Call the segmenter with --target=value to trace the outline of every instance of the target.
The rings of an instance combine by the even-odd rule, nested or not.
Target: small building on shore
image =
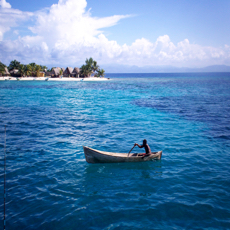
[[[46,73],[44,72],[39,72],[39,77],[45,77]]]
[[[61,72],[61,68],[59,67],[55,67],[51,69],[53,70],[50,72],[50,76],[53,78],[58,78],[59,77]]]
[[[63,73],[63,77],[71,77],[72,71],[73,73],[73,68],[71,67],[67,67]]]
[[[9,72],[11,76],[16,77],[20,77],[21,75],[18,69],[14,69]]]
[[[4,72],[0,73],[0,76],[10,76],[10,72],[9,72],[7,67],[4,67]]]
[[[46,72],[46,76],[49,77],[55,78],[63,76],[63,77],[68,78],[72,77],[73,78],[77,78],[84,77],[80,75],[80,71],[82,70],[77,67],[73,68],[71,67],[67,67],[66,69],[58,67],[53,67],[51,71]]]
[[[80,74],[80,69],[76,67],[75,67],[72,73],[71,72],[71,77],[79,78]]]

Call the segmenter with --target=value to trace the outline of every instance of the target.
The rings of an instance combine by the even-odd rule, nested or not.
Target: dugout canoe
[[[139,157],[137,153],[132,154],[124,153],[118,153],[108,152],[97,150],[84,146],[83,147],[86,161],[89,163],[111,163],[130,162],[140,162],[149,161],[155,159],[160,160],[162,155],[162,151],[156,152],[152,152],[152,154],[146,157],[140,156]]]

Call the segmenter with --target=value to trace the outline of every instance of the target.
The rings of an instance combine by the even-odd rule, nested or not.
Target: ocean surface
[[[4,129],[6,124],[6,229],[109,229],[230,229],[230,73],[181,73],[179,74],[106,74],[112,80],[104,82],[76,82],[6,81],[0,82],[0,172],[1,178],[0,191],[2,195],[0,202],[0,216],[3,221],[4,135]],[[138,163],[94,164],[88,164],[85,160],[82,145],[102,150],[116,152],[129,152],[135,142],[141,144],[143,139],[147,139],[152,151],[163,150],[162,160]],[[143,152],[143,150],[135,147],[132,152]]]

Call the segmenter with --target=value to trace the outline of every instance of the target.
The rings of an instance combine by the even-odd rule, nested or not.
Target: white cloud
[[[3,8],[11,8],[11,5],[9,3],[4,0],[0,0],[0,6]]]
[[[28,20],[33,14],[33,13],[26,12],[22,12],[22,11],[16,9],[12,9],[10,4],[4,0],[0,0],[0,7],[1,5],[0,12],[0,41],[4,40],[3,39],[4,34],[8,31],[13,27],[17,27],[20,22]]]
[[[87,4],[86,0],[60,0],[58,4],[52,5],[48,12],[37,12],[37,21],[36,25],[30,28],[32,32],[38,35],[43,37],[44,41],[48,44],[49,48],[56,48],[60,50],[67,50],[71,45],[80,46],[90,46],[98,42],[96,36],[101,33],[100,29],[107,27],[110,27],[116,24],[119,20],[129,16],[118,15],[102,18],[96,18],[91,16],[90,11],[85,10]]]
[[[28,63],[33,61],[41,64],[65,66],[76,65],[76,63],[83,63],[85,59],[92,56],[95,59],[102,65],[112,63],[142,66],[149,65],[153,65],[196,66],[202,66],[214,64],[228,64],[230,60],[230,50],[228,45],[222,48],[208,47],[203,47],[196,44],[191,44],[187,38],[175,44],[170,39],[169,35],[159,36],[155,43],[143,38],[138,38],[130,45],[119,45],[115,40],[109,40],[103,33],[103,28],[114,26],[122,19],[129,17],[129,15],[116,15],[108,17],[98,18],[92,16],[90,10],[86,12],[87,0],[59,0],[58,4],[53,4],[50,8],[35,12],[23,12],[12,8],[5,0],[1,0],[0,17],[0,60],[7,64],[13,59],[17,59],[23,63]],[[27,21],[32,18],[35,22],[29,28],[34,35],[20,36],[20,31],[16,28],[22,21]],[[11,30],[15,37],[18,33],[18,37],[15,41],[9,40],[4,40],[4,33]]]

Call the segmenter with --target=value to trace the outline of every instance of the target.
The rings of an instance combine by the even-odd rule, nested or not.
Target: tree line
[[[38,65],[35,63],[31,63],[27,65],[23,64],[16,60],[12,60],[14,61],[11,61],[8,67],[1,62],[0,63],[0,72],[3,74],[5,71],[5,67],[7,67],[9,71],[16,70],[18,70],[17,74],[21,76],[39,76],[40,72],[42,71],[46,71],[47,69],[47,67],[46,66]]]
[[[0,63],[0,73],[3,74],[5,73],[5,67],[7,67],[9,71],[16,70],[18,70],[17,74],[21,76],[35,76],[39,77],[40,72],[47,72],[52,71],[54,67],[49,70],[46,66],[39,65],[35,63],[31,63],[27,65],[22,64],[18,61],[16,60],[12,60],[14,61],[11,61],[8,67],[1,62]],[[99,77],[103,77],[105,76],[105,72],[104,69],[100,69],[100,68],[96,61],[91,57],[88,59],[86,59],[85,64],[83,64],[80,68],[80,75],[85,76],[83,77],[88,77],[92,74],[94,73],[94,76]],[[60,71],[60,75],[64,74],[63,73],[61,69]]]
[[[100,69],[99,64],[98,66],[97,61],[93,60],[93,58],[91,57],[88,59],[86,59],[85,64],[81,66],[80,70],[80,74],[84,76],[84,77],[88,77],[89,76],[93,73],[94,73],[96,77],[104,77],[105,75],[105,71],[104,69]]]

